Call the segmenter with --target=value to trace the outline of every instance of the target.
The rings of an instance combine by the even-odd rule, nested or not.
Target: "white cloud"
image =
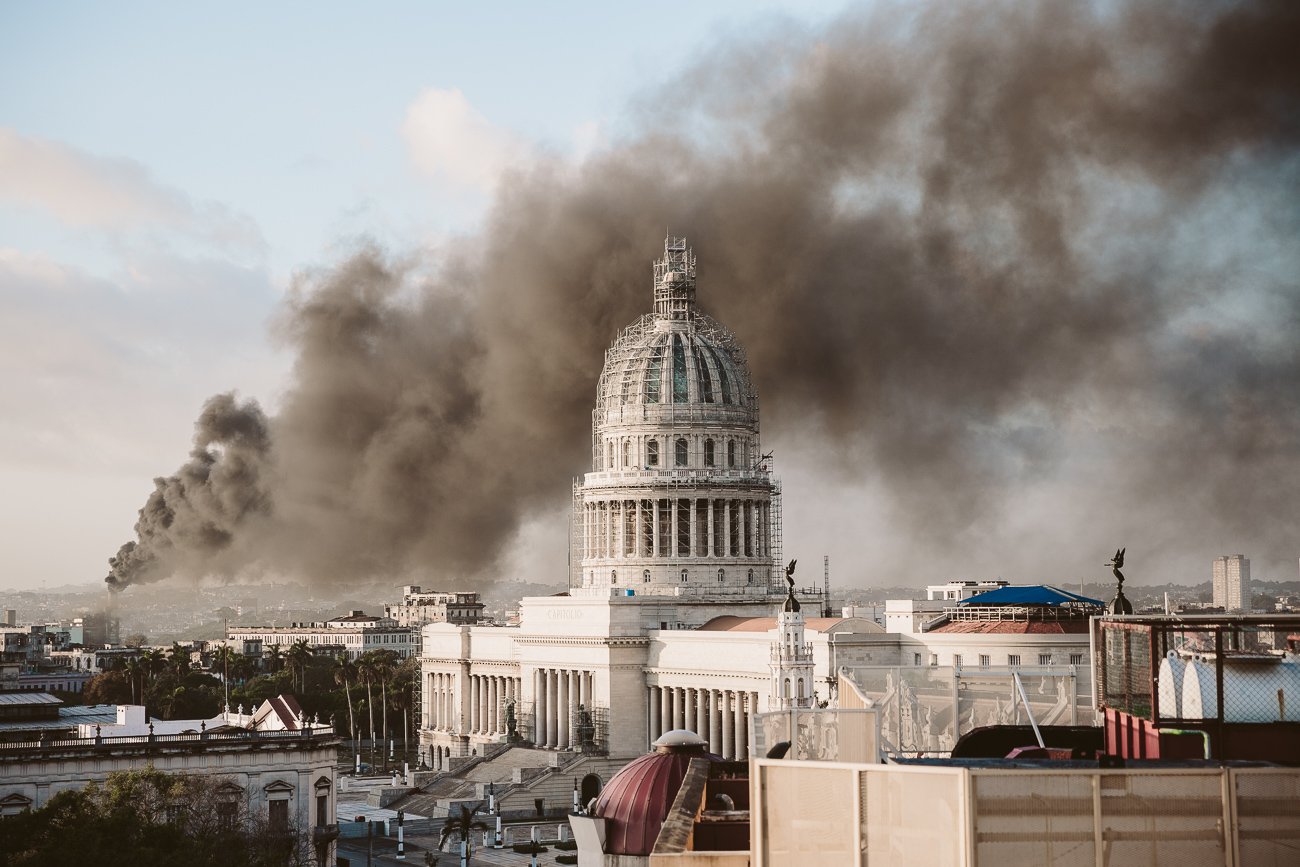
[[[156,182],[144,166],[132,160],[93,155],[56,141],[20,135],[12,129],[0,128],[0,201],[46,212],[68,225],[93,228],[116,234],[137,229],[163,228],[220,248],[261,252],[267,247],[254,221],[215,202],[194,203],[183,192]]]
[[[401,130],[412,162],[418,171],[430,177],[488,191],[493,189],[502,172],[511,165],[528,158],[530,149],[512,133],[492,124],[470,105],[461,91],[429,88],[423,91],[409,106]]]

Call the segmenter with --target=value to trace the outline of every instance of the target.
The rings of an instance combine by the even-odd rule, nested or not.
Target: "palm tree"
[[[484,808],[484,804],[480,802],[472,807],[463,803],[449,809],[448,816],[441,831],[438,848],[441,852],[446,842],[454,833],[458,835],[462,845],[467,845],[472,831],[477,830],[488,830],[488,825],[479,820],[475,820],[474,816]]]
[[[272,644],[264,653],[269,673],[275,673],[281,666],[283,662],[283,653],[278,644]]]
[[[166,670],[170,664],[166,654],[161,650],[157,648],[152,648],[144,654],[141,660],[149,681],[152,682],[156,676]]]
[[[349,735],[351,739],[356,740],[353,707],[350,697],[350,680],[356,678],[356,666],[347,659],[346,651],[341,651],[337,657],[333,669],[334,683],[344,686],[349,712]]]
[[[143,702],[144,680],[145,666],[140,658],[131,658],[124,666],[130,683],[132,702],[137,704]]]
[[[381,754],[387,756],[386,750],[390,735],[387,724],[387,708],[388,704],[387,691],[387,685],[392,678],[396,669],[397,654],[393,651],[388,649],[379,649],[375,651],[374,669],[376,678],[380,681],[382,700],[381,704],[383,740],[381,747]]]
[[[190,654],[189,650],[182,648],[178,643],[174,642],[169,652],[169,664],[175,673],[178,680],[183,680],[189,672],[191,668]]]
[[[305,682],[307,667],[313,655],[311,648],[306,639],[300,639],[292,645],[287,653],[288,663],[292,672],[297,671],[300,676],[303,692],[305,692]]]
[[[359,677],[366,685],[370,737],[373,765],[373,752],[375,740],[372,685],[377,674],[374,656],[374,651],[367,651],[360,656],[356,664],[356,670]]]

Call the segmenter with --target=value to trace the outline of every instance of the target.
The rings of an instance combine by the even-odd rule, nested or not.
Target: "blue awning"
[[[1104,605],[1101,601],[1047,585],[1033,585],[1029,586],[1010,586],[976,595],[960,601],[958,605],[1032,605],[1057,606],[1070,603],[1097,606]]]

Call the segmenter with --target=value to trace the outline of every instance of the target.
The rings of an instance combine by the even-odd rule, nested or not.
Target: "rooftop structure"
[[[475,624],[481,620],[484,606],[476,592],[460,591],[423,591],[419,585],[408,585],[403,588],[403,596],[401,604],[385,606],[384,616],[405,627],[417,627],[432,623],[445,622],[457,624]]]
[[[1192,753],[1218,759],[1258,759],[1300,764],[1300,616],[1277,614],[1271,615],[1106,616],[1093,622],[1092,642],[1095,649],[1097,707],[1106,716],[1107,750],[1118,755],[1145,757],[1186,754],[1187,746],[1175,732],[1195,732]]]

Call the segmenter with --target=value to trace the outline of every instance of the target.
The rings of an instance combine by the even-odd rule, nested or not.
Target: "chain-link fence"
[[[1101,618],[1096,625],[1098,704],[1149,720],[1214,721],[1220,723],[1300,722],[1300,660],[1295,653],[1295,643],[1300,637],[1300,617],[1239,616],[1231,617]]]

